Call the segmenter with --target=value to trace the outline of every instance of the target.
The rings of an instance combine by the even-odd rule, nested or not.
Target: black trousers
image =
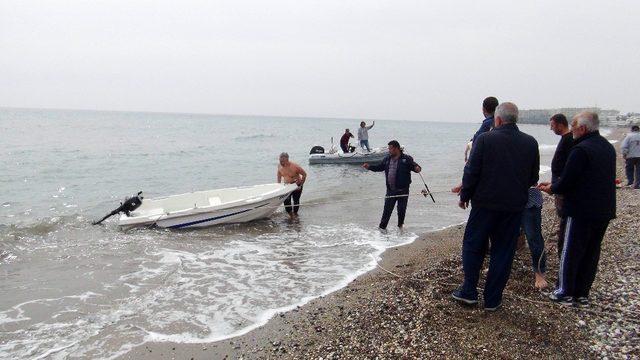
[[[564,242],[561,255],[559,275],[559,286],[555,292],[558,296],[588,297],[591,288],[596,275],[601,249],[601,244],[610,220],[598,220],[567,217]]]
[[[383,212],[379,227],[382,229],[386,229],[394,208],[397,202],[398,226],[402,226],[404,223],[408,201],[408,196],[394,197],[390,197],[388,196],[409,195],[409,188],[406,189],[394,190],[388,189],[386,194],[387,198],[385,199]]]
[[[499,211],[476,207],[472,207],[465,230],[462,248],[462,257],[464,276],[464,280],[461,290],[464,296],[470,299],[478,299],[477,286],[485,257],[490,245],[489,266],[484,291],[484,299],[485,307],[491,307],[498,306],[502,301],[503,291],[509,279],[522,219],[522,212],[511,212]]]
[[[284,200],[285,210],[287,213],[291,214],[292,211],[295,214],[299,213],[298,212],[300,201],[301,196],[302,192],[302,188],[297,189],[293,192]],[[292,203],[293,201],[293,205],[292,207]]]

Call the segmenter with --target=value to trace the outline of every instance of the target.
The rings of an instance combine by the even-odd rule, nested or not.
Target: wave
[[[539,150],[542,152],[555,151],[557,145],[544,144],[540,144],[539,146]]]
[[[551,167],[549,166],[544,165],[540,165],[539,174],[541,175],[547,173],[551,170]]]
[[[398,242],[388,242],[388,237],[393,235],[385,235],[380,232],[361,228],[355,224],[350,224],[349,228],[352,236],[356,237],[349,243],[331,243],[323,245],[312,243],[312,245],[324,248],[352,244],[354,240],[373,247],[374,251],[369,254],[370,260],[366,265],[348,274],[344,274],[341,280],[322,291],[313,295],[303,296],[297,299],[290,299],[294,301],[288,305],[263,310],[253,319],[253,323],[249,324],[230,333],[223,334],[212,332],[203,337],[198,334],[187,332],[171,334],[145,329],[146,334],[143,342],[157,342],[196,343],[208,343],[220,341],[243,335],[264,325],[277,314],[287,312],[302,306],[315,299],[326,296],[345,287],[360,276],[376,268],[381,256],[387,249],[408,244],[416,240],[418,236],[412,233],[398,234]],[[321,231],[335,231],[343,234],[343,230],[327,229],[326,227],[314,226],[309,229],[311,233]]]
[[[234,140],[241,141],[254,140],[258,140],[275,138],[278,137],[274,134],[257,134],[253,135],[242,135],[234,138]]]
[[[39,219],[35,222],[26,224],[0,224],[0,234],[7,234],[17,236],[45,236],[60,229],[69,227],[78,228],[89,226],[90,222],[80,214],[76,214],[48,217]]]

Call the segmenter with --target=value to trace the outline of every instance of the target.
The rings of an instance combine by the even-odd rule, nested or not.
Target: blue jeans
[[[362,148],[366,148],[368,152],[369,150],[370,152],[370,149],[368,140],[360,140],[360,145]]]
[[[532,258],[532,264],[534,272],[545,274],[546,270],[546,256],[544,252],[544,239],[542,235],[541,222],[541,207],[531,207],[524,210],[522,218],[522,227],[524,230]]]
[[[464,280],[461,290],[464,297],[470,299],[478,299],[477,286],[485,256],[489,248],[490,243],[489,269],[485,283],[484,294],[485,307],[491,307],[498,306],[502,301],[502,293],[508,281],[516,248],[517,239],[522,219],[522,212],[511,212],[499,211],[476,207],[472,207],[466,227],[462,247],[462,257],[464,276]]]
[[[640,188],[640,158],[627,158],[625,161],[625,169],[628,182],[627,185],[632,185],[636,189]]]

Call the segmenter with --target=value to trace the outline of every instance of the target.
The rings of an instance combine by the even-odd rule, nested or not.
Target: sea
[[[482,115],[465,123],[452,123],[440,118],[426,121],[377,120],[369,133],[372,147],[381,147],[396,138],[423,168],[424,179],[434,194],[435,202],[418,194],[424,187],[422,180],[414,174],[407,217],[405,229],[397,230],[395,214],[386,233],[377,230],[385,189],[384,176],[352,165],[308,165],[309,150],[317,144],[328,149],[348,127],[355,132],[361,119],[342,119],[24,109],[0,108],[0,327],[0,359],[114,358],[145,342],[205,343],[237,336],[266,323],[270,317],[345,286],[358,276],[373,269],[384,249],[412,242],[421,234],[464,222],[469,213],[458,208],[456,197],[448,191],[461,180],[466,144],[480,125]],[[90,224],[119,205],[119,201],[142,190],[147,198],[196,191],[276,182],[277,160],[282,151],[308,171],[299,219],[293,221],[280,209],[271,218],[250,223],[181,231],[157,229],[118,230],[115,217],[96,227]],[[559,138],[543,125],[521,125],[520,129],[536,137],[541,148],[542,178],[548,177],[550,159]]]

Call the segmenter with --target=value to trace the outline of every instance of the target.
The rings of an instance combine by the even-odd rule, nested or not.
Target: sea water
[[[352,165],[307,165],[308,152],[315,144],[330,148],[332,136],[336,145],[346,127],[356,134],[360,119],[329,119],[13,109],[0,109],[0,358],[111,358],[147,341],[206,342],[235,336],[265,323],[270,316],[346,285],[353,278],[375,267],[376,260],[386,248],[413,241],[417,235],[464,221],[468,213],[458,208],[456,197],[447,191],[461,180],[465,145],[479,126],[481,115],[475,123],[448,123],[443,119],[424,119],[432,122],[378,121],[369,133],[372,147],[386,146],[388,141],[396,138],[423,168],[423,174],[437,202],[418,196],[410,197],[405,231],[395,230],[395,213],[386,234],[377,230],[385,192],[384,176]],[[298,221],[292,221],[280,210],[272,218],[251,223],[184,231],[153,229],[119,231],[114,218],[97,227],[90,224],[117,206],[122,198],[143,189],[146,198],[201,190],[275,182],[278,156],[285,151],[309,173],[301,202],[317,205],[302,207]],[[521,125],[522,130],[536,137],[541,145],[542,169],[547,170],[557,137],[545,126]],[[415,195],[424,187],[420,178],[414,174],[411,190]]]

